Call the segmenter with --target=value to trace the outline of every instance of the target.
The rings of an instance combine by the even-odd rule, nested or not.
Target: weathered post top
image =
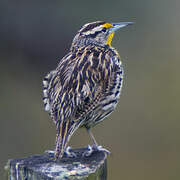
[[[77,180],[75,179],[82,180],[107,180],[107,159],[106,161],[107,156],[106,152],[101,151],[97,151],[93,152],[89,157],[85,157],[81,155],[88,149],[84,148],[80,148],[82,149],[77,149],[71,150],[78,156],[74,158],[69,158],[65,156],[59,161],[55,162],[54,157],[54,152],[49,150],[49,153],[45,153],[40,155],[33,155],[25,158],[15,159],[9,160],[5,168],[7,171],[7,179],[14,180],[70,180]]]

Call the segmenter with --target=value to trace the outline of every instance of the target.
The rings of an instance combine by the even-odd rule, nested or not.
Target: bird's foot
[[[73,151],[72,153],[72,149],[69,145],[66,149],[67,150],[63,153],[69,158],[76,158],[77,156]]]
[[[95,145],[94,146],[95,151],[102,151],[108,154],[110,154],[110,151],[104,148],[100,145],[99,146]]]
[[[51,150],[45,150],[44,154],[45,153],[50,155],[54,155],[55,151]]]
[[[91,155],[94,151],[92,146],[88,145],[87,147],[87,151],[85,151],[82,155],[83,157],[87,157]]]
[[[101,146],[95,145],[91,145],[93,146],[88,145],[87,149],[88,150],[84,152],[83,155],[83,156],[88,157],[89,156],[94,152],[98,151],[102,151],[108,154],[110,154],[110,151],[109,151]]]

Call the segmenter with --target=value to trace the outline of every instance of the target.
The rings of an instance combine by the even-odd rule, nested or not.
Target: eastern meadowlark
[[[123,77],[123,69],[118,52],[110,45],[115,31],[132,23],[133,22],[109,23],[101,21],[86,24],[81,28],[75,36],[68,54],[61,59],[56,69],[52,71],[44,78],[43,83],[44,90],[43,91],[44,96],[43,98],[45,110],[49,112],[55,125],[56,123],[57,131],[55,157],[57,159],[61,158],[66,150],[68,151],[67,144],[74,132],[80,127],[85,127],[93,141],[93,147],[99,149],[104,149],[100,146],[98,146],[96,141],[90,130],[94,126],[100,122],[113,111],[117,104],[122,87]]]

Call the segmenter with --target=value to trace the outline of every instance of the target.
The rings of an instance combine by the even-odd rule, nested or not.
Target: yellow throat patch
[[[114,31],[113,33],[109,34],[108,38],[106,42],[107,46],[108,44],[110,48],[111,47],[111,43],[114,35]]]
[[[107,38],[106,44],[110,46],[111,48],[111,44],[114,34],[115,33],[111,33],[110,35],[109,33],[108,40]],[[103,23],[103,27],[105,27],[107,29],[111,28],[112,26],[113,28],[113,25],[109,23],[105,23],[104,25]]]

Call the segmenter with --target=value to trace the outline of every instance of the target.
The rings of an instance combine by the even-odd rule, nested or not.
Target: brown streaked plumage
[[[122,85],[123,77],[123,70],[118,52],[111,46],[111,42],[116,29],[123,27],[132,23],[118,23],[116,24],[99,21],[84,25],[78,32],[73,41],[69,52],[59,63],[57,68],[46,76],[43,81],[44,91],[44,99],[45,110],[49,112],[53,121],[57,127],[57,132],[55,156],[56,159],[61,158],[66,150],[67,144],[73,133],[80,127],[84,127],[88,130],[100,122],[113,111],[118,101]],[[95,144],[97,145],[94,137],[92,137]]]

